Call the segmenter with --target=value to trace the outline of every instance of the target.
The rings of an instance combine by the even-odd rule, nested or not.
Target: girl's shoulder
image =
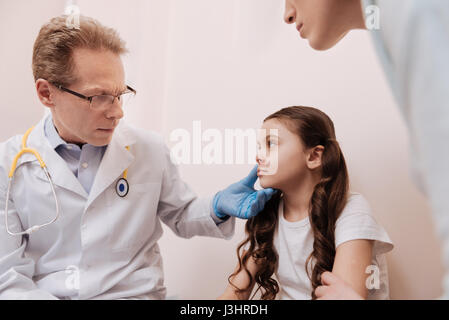
[[[341,214],[341,216],[351,214],[366,214],[371,215],[371,208],[368,202],[365,197],[361,194],[357,192],[350,192],[348,195],[347,201],[345,206]]]
[[[349,193],[346,205],[336,222],[335,235],[335,239],[336,247],[342,243],[350,240],[363,239],[375,240],[373,251],[375,255],[388,252],[393,249],[393,244],[386,231],[377,221],[371,210],[369,203],[364,196],[356,192],[351,192]]]

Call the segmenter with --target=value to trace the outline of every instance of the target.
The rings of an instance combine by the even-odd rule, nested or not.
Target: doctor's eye
[[[135,95],[135,93],[131,91],[126,91],[117,97],[122,106],[124,106],[128,105]]]
[[[117,96],[109,95],[98,95],[91,97],[91,108],[95,110],[105,110],[109,108],[114,104],[115,100],[116,99],[117,99],[120,106],[122,107],[129,104],[132,99],[135,95],[135,91],[128,90]]]

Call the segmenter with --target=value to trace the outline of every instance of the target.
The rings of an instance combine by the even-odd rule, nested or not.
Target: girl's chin
[[[264,175],[259,177],[260,186],[265,189],[266,188],[275,188],[275,184],[273,178],[272,180],[272,176],[266,175]]]

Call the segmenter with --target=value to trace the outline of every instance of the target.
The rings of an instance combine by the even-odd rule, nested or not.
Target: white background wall
[[[178,127],[191,131],[193,120],[201,120],[203,129],[216,128],[223,132],[225,128],[259,128],[265,116],[283,107],[293,105],[305,105],[319,107],[332,118],[349,167],[352,189],[361,193],[367,198],[377,219],[385,228],[396,246],[388,256],[392,298],[403,299],[437,298],[441,293],[442,268],[439,257],[440,248],[434,232],[428,205],[410,179],[406,130],[374,52],[368,33],[364,31],[353,32],[330,52],[314,52],[298,35],[295,29],[282,23],[283,0],[227,0],[134,0],[130,1],[80,0],[79,5],[83,14],[97,18],[104,24],[116,28],[127,42],[131,53],[124,58],[129,83],[140,92],[132,108],[126,111],[126,120],[139,127],[160,132],[168,139],[170,132]],[[63,12],[65,2],[61,0],[13,1],[0,0],[0,141],[24,131],[39,120],[43,112],[34,90],[31,67],[32,45],[41,25],[51,18]],[[235,247],[243,238],[244,222],[238,221],[234,238],[229,241],[198,237],[188,240],[177,238],[168,228],[160,242],[169,297],[184,299],[213,299],[221,294],[236,263]],[[181,174],[200,197],[215,192],[240,179],[250,171],[252,165],[180,165]]]

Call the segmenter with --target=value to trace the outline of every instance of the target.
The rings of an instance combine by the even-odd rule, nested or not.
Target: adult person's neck
[[[341,5],[339,5],[338,10],[335,14],[337,17],[335,22],[337,26],[348,32],[355,29],[366,29],[364,10],[362,0],[344,0],[346,1],[341,1]]]
[[[362,3],[364,1],[360,0],[355,0],[353,5],[352,5],[350,9],[351,11],[348,20],[349,25],[351,29],[366,29],[364,10]]]
[[[319,182],[320,178],[317,174],[311,172],[307,174],[303,180],[296,184],[288,188],[282,189],[283,195],[283,204],[284,218],[288,221],[292,222],[301,220],[308,217],[310,208],[310,202],[315,186]]]
[[[66,143],[71,144],[77,144],[81,149],[83,145],[87,143],[84,142],[80,142],[79,140],[71,138],[68,136],[64,134],[64,130],[60,130],[60,128],[63,128],[54,117],[53,119],[53,124],[56,130],[56,131],[63,141],[64,140]]]

